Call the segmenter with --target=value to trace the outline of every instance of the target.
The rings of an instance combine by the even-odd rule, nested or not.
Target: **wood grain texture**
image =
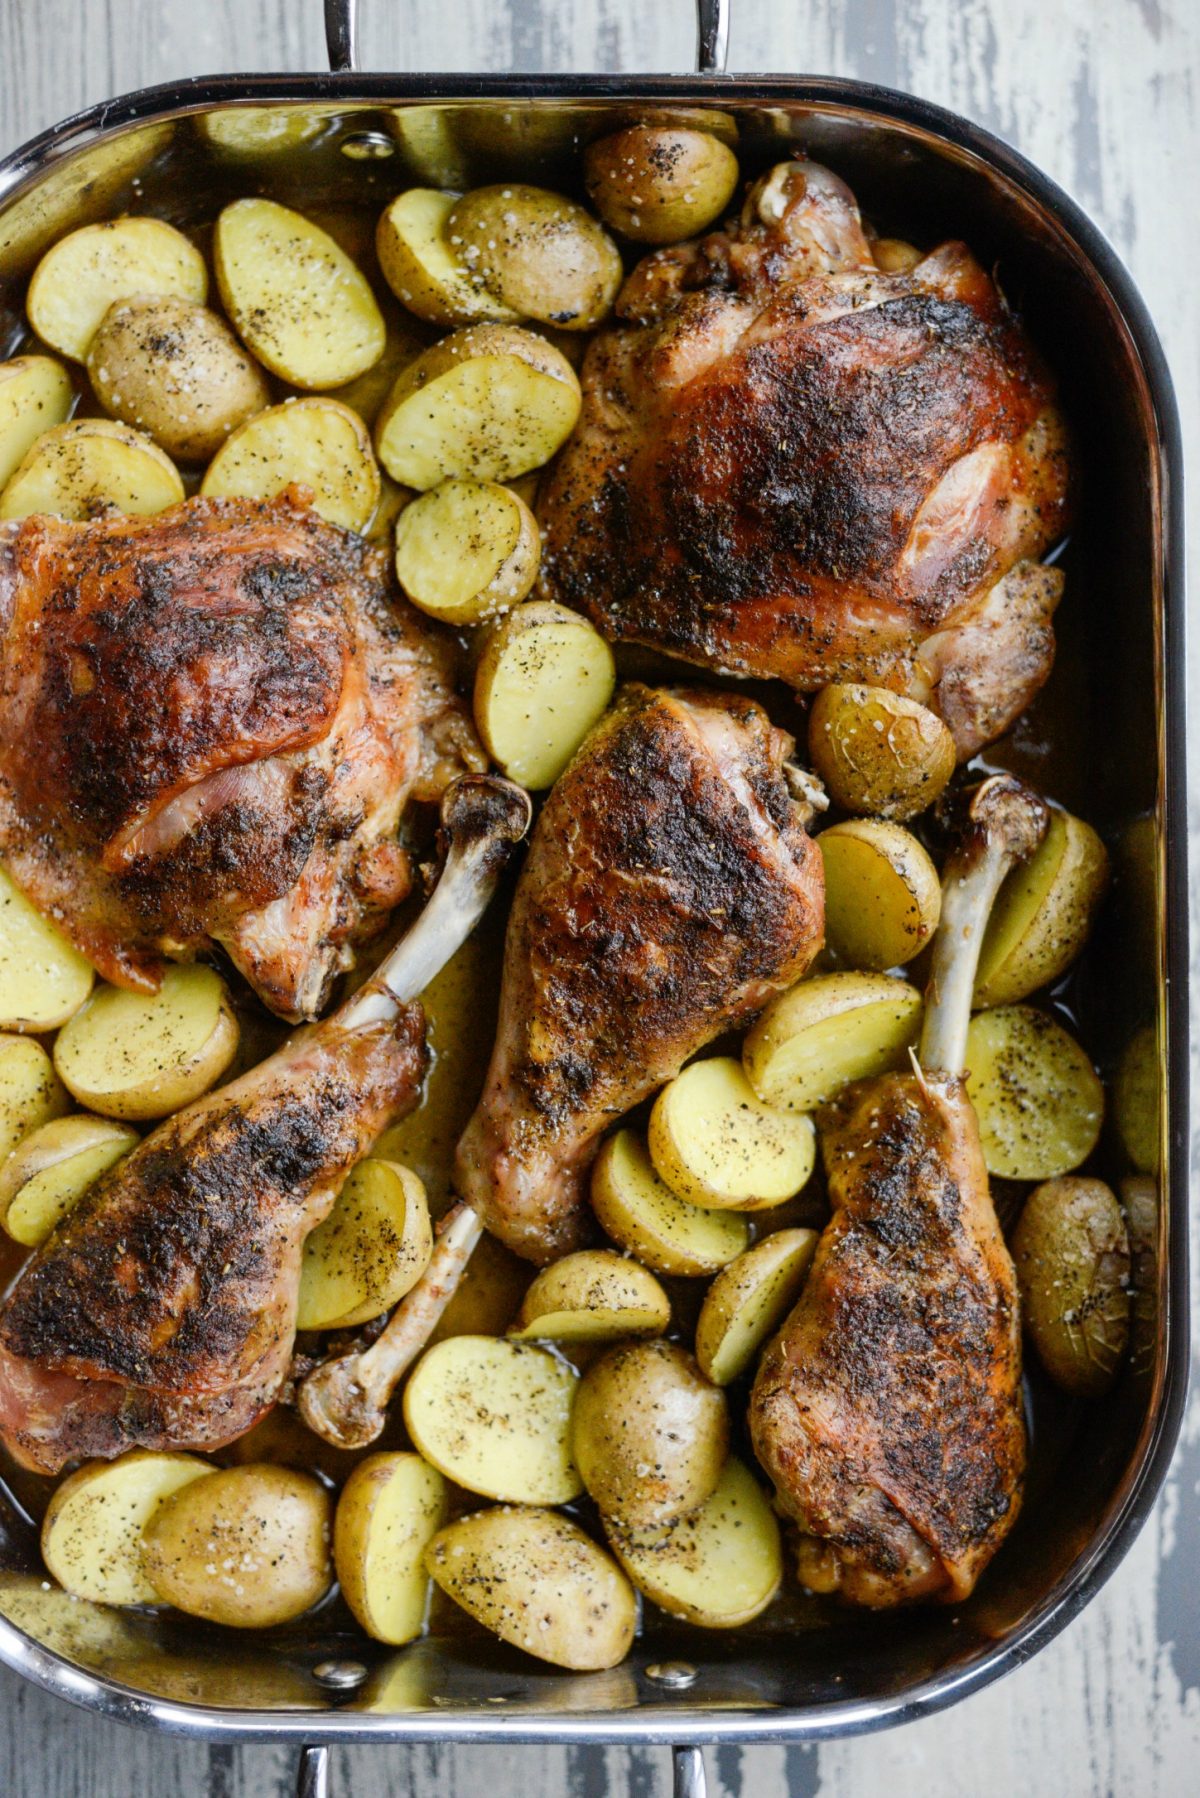
[[[1200,154],[1200,7],[1192,0],[733,0],[731,69],[841,73],[910,89],[980,120],[1015,142],[1090,208],[1132,267],[1158,320],[1173,364],[1189,447],[1200,444],[1200,269],[1193,193]],[[1127,1798],[1181,1798],[1197,1789],[1200,1743],[1200,1394],[1195,1392],[1170,1485],[1150,1523],[1103,1595],[1031,1665],[950,1712],[881,1737],[801,1750],[761,1747],[709,1753],[710,1783],[720,1798],[856,1798],[885,1789],[889,1798]],[[324,50],[319,0],[0,0],[0,147],[5,149],[88,102],[148,83],[219,70],[321,67]],[[418,0],[363,0],[365,66],[401,69],[676,69],[689,67],[695,33],[689,0]],[[283,1798],[291,1789],[291,1753],[182,1745],[78,1716],[5,1674],[0,1677],[0,1793],[20,1798],[141,1798],[141,1794],[207,1794],[207,1798]],[[666,1751],[348,1750],[334,1756],[334,1798],[651,1798],[670,1789]],[[1200,797],[1200,718],[1193,716],[1192,792]],[[1200,697],[1200,631],[1191,648],[1192,693]],[[1193,531],[1192,590],[1200,595],[1200,530]],[[1192,830],[1193,881],[1200,892],[1200,830]]]

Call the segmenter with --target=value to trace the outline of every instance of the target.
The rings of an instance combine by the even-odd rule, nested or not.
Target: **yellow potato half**
[[[715,1057],[692,1063],[658,1093],[651,1115],[648,1133],[649,1154],[659,1178],[680,1197],[698,1206],[754,1211],[776,1205],[798,1193],[813,1171],[816,1153],[815,1129],[807,1114],[770,1108],[757,1097],[738,1059]]]
[[[1077,957],[1087,938],[1108,882],[1108,853],[1093,827],[1066,812],[1052,808],[1046,834],[1033,856],[1010,872],[994,904],[981,947],[974,992],[974,1005],[981,1007],[1010,1004],[1057,980]]]
[[[1049,1015],[1029,1006],[1011,1006],[980,1012],[971,1020],[967,1048],[968,1089],[977,1115],[986,1165],[991,1173],[1006,1178],[1045,1181],[1077,1168],[1095,1148],[1104,1117],[1104,1089],[1084,1048]]]
[[[909,962],[933,936],[940,916],[940,883],[936,868],[921,843],[900,825],[881,819],[853,819],[827,828],[817,839],[824,865],[826,945],[840,961],[853,968],[877,972]]]
[[[592,1207],[606,1234],[659,1274],[697,1276],[716,1273],[746,1248],[750,1237],[749,1225],[741,1213],[706,1209],[679,1198],[658,1178],[643,1140],[631,1129],[620,1130],[605,1142],[594,1166],[591,1189]]]
[[[180,1488],[159,1507],[142,1532],[142,1566],[156,1595],[186,1613],[228,1626],[257,1629],[287,1622],[315,1605],[330,1587],[333,1572],[329,1549],[333,1518],[332,1496],[315,1476],[262,1462],[208,1472],[208,1478]]]
[[[375,425],[376,448],[382,465],[395,481],[423,492],[456,475],[504,482],[543,465],[563,443],[578,419],[582,399],[578,378],[564,356],[540,335],[512,326],[484,324],[455,333],[424,352],[402,370]]]
[[[734,1628],[756,1618],[774,1598],[783,1577],[779,1524],[757,1480],[741,1462],[731,1457],[712,1496],[697,1510],[663,1530],[625,1531],[606,1521],[608,1541],[634,1585],[669,1614],[707,1628]]]
[[[0,864],[0,1030],[43,1031],[58,1028],[73,1015],[88,996],[94,981],[94,969],[52,923],[41,915],[11,879],[6,869]]]
[[[168,966],[157,994],[136,993],[106,985],[99,986],[59,1034],[54,1047],[55,1068],[66,1087],[80,1103],[107,1116],[134,1120],[164,1117],[202,1095],[219,1080],[232,1061],[238,1045],[238,1024],[224,983],[213,969],[199,964]]]
[[[200,490],[205,496],[271,499],[294,481],[312,488],[314,509],[327,521],[360,533],[365,531],[380,500],[381,480],[369,434],[361,418],[347,406],[324,396],[291,400],[257,413],[229,436],[208,467]]]
[[[202,304],[207,297],[208,281],[204,258],[186,236],[160,219],[138,216],[85,226],[68,234],[44,254],[31,279],[26,302],[30,324],[45,344],[76,361],[84,360],[103,318],[113,303],[136,296],[175,296]]]
[[[426,1552],[426,1568],[442,1590],[487,1629],[511,1645],[552,1664],[580,1671],[600,1670],[616,1665],[631,1648],[637,1620],[636,1598],[628,1580],[612,1559],[570,1518],[539,1508],[507,1505],[454,1520],[436,1535]]]
[[[1121,1143],[1134,1167],[1141,1173],[1157,1174],[1161,1157],[1161,1098],[1164,1077],[1158,1049],[1156,1028],[1150,1024],[1134,1032],[1121,1056],[1112,1092],[1114,1118]]]
[[[819,1239],[816,1230],[798,1228],[781,1230],[755,1244],[719,1273],[706,1294],[697,1324],[695,1341],[697,1361],[708,1379],[722,1387],[747,1372],[765,1341],[782,1323],[799,1297]]]
[[[596,218],[572,200],[543,188],[517,183],[475,188],[456,201],[443,229],[450,251],[493,293],[522,317],[568,330],[587,330],[600,323],[610,312],[623,276],[621,258],[614,243]]]
[[[903,821],[927,809],[940,795],[955,770],[957,749],[946,723],[916,701],[882,688],[855,683],[832,683],[815,696],[809,716],[809,744],[811,763],[833,801],[847,811]]]
[[[33,1038],[20,1035],[0,1035],[0,1163],[31,1133],[45,1123],[61,1116],[69,1109],[69,1098],[45,1049]]]
[[[560,1504],[577,1497],[582,1489],[570,1452],[570,1419],[578,1377],[568,1365],[545,1349],[486,1336],[456,1336],[440,1342],[424,1353],[409,1379],[404,1394],[404,1421],[416,1449],[446,1477],[473,1492],[511,1503]]]
[[[396,526],[395,553],[397,575],[408,598],[429,615],[455,626],[479,623],[507,611],[526,597],[538,573],[541,545],[539,527],[527,504],[511,489],[495,482],[459,478],[447,481],[419,496],[400,513]]]
[[[80,522],[111,508],[129,515],[150,516],[184,500],[184,487],[177,468],[150,436],[114,420],[88,417],[58,425],[39,437],[0,495],[0,521],[43,513]]]
[[[160,1595],[147,1577],[141,1562],[141,1535],[170,1497],[214,1471],[205,1461],[191,1455],[133,1450],[110,1462],[95,1461],[87,1463],[62,1481],[51,1499],[41,1530],[42,1556],[49,1571],[74,1597],[112,1605],[154,1604]]]
[[[550,601],[532,601],[516,608],[490,628],[476,672],[473,701],[477,727],[489,752],[506,775],[534,791],[551,786],[611,702],[617,676],[610,646],[584,617]]]
[[[25,355],[0,363],[0,491],[5,486],[39,436],[67,419],[74,401],[74,389],[66,369],[56,359],[43,355]]]
[[[638,1262],[608,1250],[594,1249],[568,1254],[539,1273],[528,1288],[516,1320],[507,1333],[512,1340],[554,1340],[566,1342],[611,1341],[633,1336],[655,1335],[665,1329],[670,1319],[670,1300],[656,1277]]]
[[[915,987],[890,976],[858,972],[844,972],[812,977],[771,1001],[748,1033],[743,1046],[743,1064],[753,1089],[763,1101],[775,1107],[804,1111],[817,1108],[850,1082],[902,1066],[919,1033],[923,1009],[923,997]]]
[[[429,1582],[424,1563],[425,1550],[445,1519],[447,1499],[443,1477],[415,1453],[384,1453],[373,1454],[354,1468],[338,1500],[333,1537],[334,1563],[343,1596],[361,1627],[374,1639],[397,1646],[421,1634],[428,1606]]]
[[[356,377],[377,362],[385,349],[386,329],[380,309],[362,272],[329,234],[301,214],[272,200],[245,197],[225,207],[219,216],[213,240],[217,280],[225,307],[242,341],[268,370],[299,387],[318,390],[335,387]]]
[[[0,1216],[7,1234],[28,1247],[39,1247],[100,1177],[134,1148],[140,1138],[132,1129],[108,1119],[84,1115],[59,1117],[43,1124],[24,1139],[0,1169]]]
[[[390,204],[380,218],[375,242],[381,269],[394,295],[417,317],[442,326],[463,326],[482,321],[516,322],[521,316],[487,288],[481,276],[467,267],[447,243],[446,224],[459,198],[458,194],[420,187],[409,189]]]
[[[386,1312],[414,1286],[427,1267],[432,1249],[432,1231],[424,1187],[416,1175],[403,1166],[381,1159],[367,1159],[353,1169],[329,1214],[306,1239],[302,1259],[297,1328],[304,1331],[354,1327]]]

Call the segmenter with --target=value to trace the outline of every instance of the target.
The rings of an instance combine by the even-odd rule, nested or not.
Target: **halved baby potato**
[[[634,1591],[616,1563],[572,1519],[542,1508],[508,1505],[457,1519],[440,1530],[426,1550],[425,1565],[433,1580],[454,1602],[507,1643],[552,1664],[581,1672],[614,1667],[632,1647],[638,1610]]]
[[[43,1031],[59,1028],[79,1009],[91,990],[95,978],[92,967],[50,920],[44,918],[15,884],[4,867],[0,865],[0,1030]]]
[[[1125,1220],[1114,1192],[1101,1180],[1069,1175],[1041,1183],[1028,1196],[1012,1239],[1013,1258],[1021,1296],[1022,1321],[1048,1374],[1060,1387],[1079,1396],[1099,1397],[1111,1386],[1128,1348],[1131,1322],[1131,1250]]]
[[[383,1314],[408,1292],[426,1270],[432,1250],[432,1233],[425,1191],[420,1179],[407,1168],[384,1159],[366,1159],[347,1178],[330,1213],[306,1239],[302,1256],[297,1328],[305,1331],[350,1328]]]
[[[799,1193],[814,1170],[817,1140],[811,1119],[802,1113],[772,1109],[757,1097],[739,1061],[731,1057],[714,1057],[692,1063],[660,1091],[652,1109],[648,1132],[649,1154],[659,1178],[679,1197],[701,1207],[753,1211],[772,1207]]]
[[[476,672],[474,699],[475,722],[489,752],[505,774],[533,791],[551,786],[610,704],[617,678],[611,647],[582,616],[551,601],[530,601],[501,618],[489,631]]]
[[[444,1478],[415,1453],[385,1452],[371,1455],[354,1468],[339,1497],[334,1522],[333,1557],[342,1594],[359,1624],[373,1639],[396,1646],[420,1635],[428,1606],[429,1581],[424,1562],[426,1548],[446,1518],[447,1496]]]
[[[760,1348],[787,1316],[800,1294],[819,1239],[816,1230],[797,1228],[776,1231],[745,1251],[717,1275],[705,1297],[696,1326],[695,1347],[697,1360],[706,1377],[718,1386],[725,1386],[748,1370]]]
[[[908,241],[890,237],[882,237],[874,240],[871,246],[873,256],[878,268],[887,273],[907,273],[923,259],[923,252]]]
[[[111,416],[149,433],[168,454],[186,461],[205,461],[219,450],[233,430],[269,404],[270,392],[264,375],[220,316],[203,305],[177,296],[135,297],[115,303],[106,313],[88,349],[87,368],[96,397]]]
[[[570,1452],[570,1420],[578,1377],[573,1368],[545,1349],[491,1337],[463,1335],[441,1341],[421,1356],[405,1387],[403,1409],[408,1434],[422,1456],[449,1479],[473,1492],[511,1503],[560,1504],[577,1497],[582,1489]]]
[[[207,497],[273,498],[294,482],[312,489],[314,509],[329,522],[360,533],[368,526],[381,497],[381,479],[369,434],[361,418],[347,406],[323,396],[294,399],[256,413],[235,431],[216,453],[205,474],[200,492]]]
[[[663,1530],[627,1531],[606,1520],[606,1533],[616,1556],[636,1587],[670,1615],[707,1628],[734,1628],[756,1618],[774,1598],[783,1577],[779,1524],[757,1480],[741,1462],[731,1456],[713,1493],[698,1509]]]
[[[586,330],[600,323],[610,312],[624,274],[620,254],[601,224],[585,209],[564,196],[532,185],[512,183],[477,188],[457,199],[442,228],[451,254],[518,316],[567,329]]]
[[[225,308],[243,342],[269,371],[301,388],[318,390],[338,386],[370,368],[385,351],[385,323],[369,284],[355,264],[328,233],[293,209],[264,198],[242,198],[225,207],[218,218],[214,236],[215,272]]]
[[[653,1273],[636,1261],[609,1250],[593,1249],[568,1254],[539,1273],[526,1291],[515,1322],[507,1332],[512,1341],[551,1340],[562,1342],[601,1342],[642,1335],[654,1335],[666,1328],[670,1318],[670,1299]]]
[[[185,1454],[132,1450],[109,1462],[92,1460],[70,1475],[55,1489],[41,1528],[41,1551],[48,1571],[75,1597],[109,1605],[155,1604],[160,1596],[142,1566],[141,1545],[143,1531],[172,1496],[215,1471],[203,1459]]]
[[[956,766],[955,742],[946,724],[924,705],[886,689],[857,683],[832,683],[816,695],[809,716],[808,738],[811,763],[833,801],[845,810],[903,822],[932,805],[946,786]]]
[[[40,1247],[98,1179],[138,1143],[138,1134],[129,1127],[101,1117],[75,1115],[56,1118],[38,1127],[20,1143],[0,1169],[0,1217],[9,1236],[28,1247]]]
[[[74,401],[74,389],[66,369],[54,358],[42,355],[24,355],[0,363],[0,491],[5,486],[39,436],[68,418]]]
[[[1132,1164],[1139,1172],[1153,1174],[1158,1172],[1161,1155],[1161,1099],[1163,1076],[1158,1050],[1157,1031],[1152,1024],[1137,1029],[1127,1044],[1119,1062],[1112,1092],[1114,1120],[1121,1143]]]
[[[933,936],[940,916],[941,894],[938,872],[922,844],[900,825],[881,819],[854,819],[826,828],[817,839],[824,865],[826,945],[840,961],[857,970],[879,971],[911,961]]]
[[[376,447],[381,463],[394,480],[422,492],[455,475],[504,482],[542,465],[557,451],[577,422],[582,400],[578,378],[563,355],[538,334],[505,325],[483,324],[452,334],[420,355],[401,372],[376,423]]]
[[[184,487],[177,468],[149,435],[113,420],[90,417],[59,424],[39,437],[0,495],[0,519],[17,519],[41,513],[76,521],[84,521],[110,508],[129,515],[150,516],[184,500]]]
[[[605,1142],[594,1165],[591,1188],[592,1207],[600,1224],[610,1237],[656,1272],[669,1275],[700,1276],[717,1272],[747,1247],[751,1233],[745,1216],[737,1212],[702,1208],[676,1196],[657,1175],[643,1140],[631,1129],[621,1129]]]
[[[1047,832],[1033,856],[1010,872],[999,892],[983,938],[972,1001],[978,1008],[1010,1004],[1057,980],[1082,950],[1108,883],[1108,858],[1103,842],[1089,824],[1057,808],[1051,808]]]
[[[774,1107],[806,1112],[824,1103],[851,1081],[874,1076],[902,1065],[921,1028],[923,997],[916,988],[892,976],[856,972],[841,972],[811,977],[772,1001],[749,1030],[743,1045],[743,1063],[751,1085],[761,1100]]]
[[[970,1023],[967,1047],[968,1090],[977,1115],[986,1166],[991,1174],[1006,1178],[1042,1181],[1070,1172],[1087,1159],[1098,1139],[1104,1115],[1104,1089],[1085,1050],[1059,1023],[1034,1007],[1018,1005],[978,1012]]]
[[[41,259],[30,282],[26,304],[30,324],[44,343],[75,360],[83,362],[106,313],[115,302],[135,296],[175,296],[202,304],[207,297],[208,279],[204,258],[187,237],[163,220],[145,216],[129,216],[81,227],[60,240]]]
[[[0,1035],[0,1163],[32,1132],[68,1111],[70,1106],[69,1097],[42,1045],[31,1037],[19,1035]]]
[[[462,326],[484,321],[516,322],[521,315],[488,289],[481,276],[462,261],[447,241],[447,223],[460,195],[417,186],[401,194],[384,211],[377,226],[376,247],[381,269],[392,292],[416,317],[441,326]]]
[[[201,116],[197,122],[200,133],[215,150],[232,159],[272,156],[303,146],[318,137],[332,123],[331,114],[301,108],[278,106],[274,107],[229,107]]]
[[[624,1343],[609,1350],[587,1370],[578,1388],[572,1420],[572,1452],[582,1483],[603,1514],[630,1528],[663,1527],[703,1503],[715,1489],[729,1449],[730,1425],[725,1395],[702,1375],[693,1357],[677,1344],[660,1340]]]
[[[157,1509],[143,1529],[141,1543],[142,1568],[158,1598],[191,1615],[232,1627],[265,1628],[288,1622],[320,1601],[332,1583],[333,1571],[329,1549],[333,1520],[333,1497],[314,1475],[262,1462],[218,1470],[205,1467],[206,1478],[180,1487]]]
[[[78,1102],[106,1116],[132,1120],[165,1117],[208,1091],[228,1068],[238,1047],[239,1026],[225,984],[211,967],[194,964],[168,966],[157,994],[137,993],[106,985],[99,987],[57,1036],[53,1060],[60,1079]]]
[[[680,242],[704,231],[720,217],[735,192],[739,177],[739,161],[728,146],[707,130],[679,125],[636,124],[591,143],[584,155],[584,175],[588,194],[604,222],[612,229],[640,244],[661,245]]]
[[[507,611],[524,599],[536,580],[540,559],[540,531],[529,506],[511,489],[496,482],[453,478],[419,496],[402,511],[396,525],[395,554],[397,576],[408,598],[428,615],[454,626],[476,624]]]

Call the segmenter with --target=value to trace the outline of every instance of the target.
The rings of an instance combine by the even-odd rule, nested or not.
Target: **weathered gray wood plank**
[[[1190,445],[1200,444],[1200,266],[1193,194],[1200,151],[1200,9],[1190,0],[734,0],[731,68],[842,73],[909,88],[992,125],[1043,165],[1091,209],[1135,270],[1159,321],[1175,370]],[[881,1737],[791,1753],[767,1747],[710,1754],[710,1775],[721,1798],[855,1798],[884,1787],[892,1798],[996,1798],[1015,1790],[1036,1798],[1180,1798],[1194,1789],[1200,1757],[1200,1398],[1194,1396],[1180,1456],[1158,1512],[1102,1597],[1032,1665],[948,1714]],[[324,49],[317,0],[0,0],[0,146],[8,147],[84,104],[140,85],[220,69],[320,67]],[[694,32],[689,0],[465,0],[407,5],[363,0],[365,64],[375,68],[677,69],[689,66]],[[290,1789],[290,1756],[264,1749],[206,1749],[137,1734],[72,1713],[0,1675],[0,1793],[27,1798],[123,1798],[207,1791],[211,1798],[282,1798]],[[487,1792],[495,1798],[642,1798],[669,1790],[665,1752],[489,1750],[350,1750],[335,1757],[336,1798],[446,1798]],[[1192,765],[1193,791],[1200,794],[1200,751]],[[1192,852],[1200,875],[1200,829]],[[1200,641],[1190,664],[1200,674]]]

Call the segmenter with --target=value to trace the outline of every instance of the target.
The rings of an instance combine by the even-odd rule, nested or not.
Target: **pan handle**
[[[727,62],[730,0],[696,0],[698,33],[697,40],[696,65],[699,73],[723,72]],[[354,71],[358,65],[357,42],[357,0],[324,0],[325,21],[329,64],[334,72]]]
[[[702,1752],[698,1747],[677,1745],[673,1749],[673,1798],[707,1798],[707,1782]],[[302,1748],[297,1777],[296,1798],[329,1798],[329,1747],[324,1744],[307,1744]]]

